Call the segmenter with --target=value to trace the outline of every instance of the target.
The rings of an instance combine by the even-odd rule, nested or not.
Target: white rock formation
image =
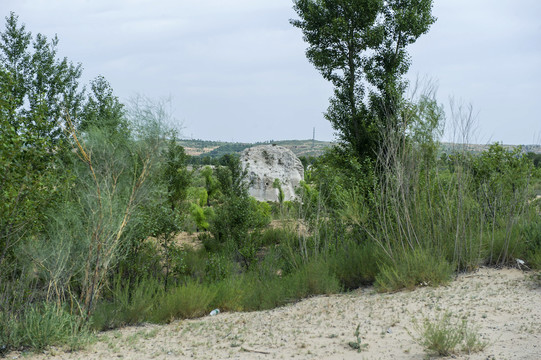
[[[284,200],[289,201],[295,198],[295,189],[304,178],[304,171],[302,163],[292,151],[284,147],[273,145],[263,145],[245,149],[241,156],[241,162],[244,168],[248,167],[248,179],[250,182],[249,194],[260,201],[278,201],[278,195],[279,191],[273,187],[274,180],[279,178],[284,195]]]

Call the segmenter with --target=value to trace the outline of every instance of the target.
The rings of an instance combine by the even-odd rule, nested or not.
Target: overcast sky
[[[289,25],[289,19],[296,17],[290,0],[0,0],[0,13],[5,17],[13,10],[32,33],[60,37],[59,54],[83,65],[85,83],[99,75],[104,75],[123,102],[138,93],[155,99],[171,97],[171,113],[186,138],[247,142],[273,140],[311,138],[314,126],[318,140],[333,140],[332,126],[322,117],[333,89],[307,61],[301,31]],[[474,142],[484,143],[498,141],[510,144],[541,144],[541,0],[435,0],[433,12],[438,19],[429,32],[409,48],[413,63],[408,78],[430,78],[438,84],[438,100],[448,108],[450,97],[465,104],[472,104],[477,120]],[[2,19],[2,32],[6,22]]]

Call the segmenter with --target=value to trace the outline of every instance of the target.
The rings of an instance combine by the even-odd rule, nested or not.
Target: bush
[[[242,299],[242,306],[245,311],[253,311],[271,309],[285,304],[293,300],[283,279],[277,276],[263,280],[258,277],[256,273],[249,273],[243,276],[243,283],[247,290]]]
[[[297,238],[297,234],[291,230],[286,228],[268,228],[263,231],[261,235],[260,240],[261,245],[266,246],[277,244],[293,240]]]
[[[434,251],[420,248],[408,251],[397,257],[397,259],[381,266],[380,271],[375,279],[375,285],[378,290],[383,292],[400,290],[401,289],[412,289],[420,285],[438,286],[446,283],[451,280],[454,270],[453,266],[442,257],[435,255]]]
[[[87,328],[80,317],[71,314],[54,304],[48,303],[43,303],[30,306],[17,318],[4,312],[0,312],[0,348],[8,349],[29,348],[33,350],[39,350],[51,345],[67,345],[71,349],[77,349],[83,347],[90,335]]]
[[[378,272],[378,261],[380,256],[378,247],[371,241],[367,241],[361,244],[350,240],[344,242],[336,251],[329,256],[329,262],[333,273],[344,288],[349,290],[357,288],[363,285],[368,285],[373,283]]]
[[[461,346],[461,350],[469,354],[470,353],[480,351],[486,347],[487,343],[480,340],[477,329],[468,325],[465,319],[459,321],[453,322],[451,318],[451,313],[446,313],[434,322],[425,319],[422,325],[417,327],[418,337],[414,339],[423,346],[427,351],[435,353],[442,356],[449,356],[458,352],[457,347]]]
[[[163,290],[158,279],[146,277],[137,280],[130,284],[130,280],[123,284],[122,279],[119,275],[115,282],[114,288],[112,292],[112,301],[103,301],[96,307],[91,320],[92,327],[97,330],[113,329],[121,326],[138,324],[147,321],[151,316],[156,306],[156,302],[162,294]]]
[[[211,304],[211,308],[218,308],[222,311],[241,311],[245,310],[244,301],[246,294],[252,289],[247,286],[245,275],[233,275],[217,283],[213,284],[216,294]]]
[[[212,285],[216,294],[211,306],[227,310],[236,310],[251,311],[269,309],[284,305],[290,302],[298,300],[310,295],[329,294],[340,291],[339,281],[333,276],[328,265],[321,261],[314,261],[285,276],[281,276],[267,269],[256,269],[240,275],[235,275]]]
[[[332,273],[329,264],[321,260],[314,260],[307,264],[302,268],[285,279],[288,284],[289,282],[288,288],[290,288],[293,293],[295,299],[300,299],[310,295],[332,294],[340,291],[341,289],[339,281]]]
[[[186,249],[182,251],[183,255],[182,260],[183,262],[182,273],[180,274],[191,278],[193,279],[201,281],[205,278],[206,274],[206,269],[208,258],[208,253],[203,249]],[[205,233],[204,235],[209,235]]]
[[[256,258],[256,254],[259,247],[259,236],[258,231],[268,225],[270,221],[270,206],[266,203],[260,203],[256,200],[245,195],[231,195],[225,199],[225,202],[216,210],[216,214],[209,230],[216,241],[227,249],[233,256],[247,268]],[[216,244],[209,242],[209,248],[215,248]]]
[[[139,279],[148,276],[157,278],[161,276],[163,267],[162,268],[160,252],[157,245],[150,241],[141,241],[137,247],[134,246],[130,248],[125,258],[120,261],[116,271],[124,278],[129,279]]]
[[[202,316],[206,314],[211,310],[210,305],[213,301],[217,292],[216,288],[190,280],[185,285],[181,285],[171,289],[161,297],[158,301],[156,309],[153,314],[152,320],[160,323],[165,322],[169,322],[174,319],[181,318],[194,318]]]
[[[236,268],[235,264],[230,260],[222,253],[215,253],[211,254],[207,260],[205,271],[205,279],[211,282],[215,282],[223,280],[231,276],[235,272]]]
[[[526,243],[525,254],[525,259],[523,259],[527,261],[529,267],[533,269],[541,270],[541,221],[533,221],[524,226],[522,230],[522,235],[524,238]]]

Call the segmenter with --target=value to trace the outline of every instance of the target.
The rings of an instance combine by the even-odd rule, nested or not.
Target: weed
[[[447,356],[458,353],[461,350],[468,353],[480,351],[486,347],[487,342],[481,340],[476,327],[468,326],[467,320],[463,319],[459,321],[453,321],[451,313],[447,312],[440,317],[436,321],[424,320],[422,325],[417,325],[416,328],[418,335],[417,337],[413,336],[416,341],[426,349],[424,350],[443,356]]]
[[[347,344],[353,349],[358,351],[356,352],[360,352],[364,350],[368,347],[368,344],[362,344],[361,341],[360,333],[359,328],[360,330],[360,325],[357,325],[356,329],[354,333],[355,339],[355,341],[351,341]]]

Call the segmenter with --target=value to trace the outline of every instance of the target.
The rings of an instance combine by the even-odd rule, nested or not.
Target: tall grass
[[[393,291],[401,289],[412,289],[418,286],[436,286],[448,283],[451,280],[454,273],[454,267],[444,258],[437,256],[430,250],[419,247],[419,248],[405,252],[392,262],[381,266],[375,280],[375,286],[380,292]]]
[[[442,154],[442,159],[438,159],[439,144],[433,140],[437,137],[441,114],[433,98],[422,94],[420,99],[402,115],[404,124],[419,124],[413,127],[404,127],[403,132],[385,132],[383,146],[378,158],[379,181],[375,187],[375,211],[376,221],[365,221],[362,225],[389,260],[388,264],[383,267],[377,283],[381,285],[383,279],[391,283],[408,274],[422,270],[413,266],[415,262],[425,263],[426,267],[445,273],[452,269],[460,271],[474,269],[483,264],[500,266],[514,263],[515,257],[523,252],[523,242],[520,235],[520,222],[528,213],[529,195],[528,191],[532,168],[528,160],[517,149],[511,152],[496,144],[491,146],[488,151],[478,156],[467,153],[465,146],[454,150],[451,154]],[[472,121],[470,112],[457,114],[466,129]],[[429,261],[425,253],[432,253],[437,260]],[[398,281],[395,286],[408,287],[403,281]]]
[[[230,276],[218,282],[200,282],[193,280],[188,280],[184,283],[172,286],[165,292],[161,284],[150,279],[142,279],[136,282],[130,287],[118,285],[112,295],[112,299],[102,301],[96,308],[91,320],[94,329],[101,330],[126,325],[147,322],[167,323],[172,320],[198,317],[206,315],[215,307],[225,311],[253,311],[274,308],[313,295],[338,293],[342,288],[339,281],[333,274],[329,265],[322,261],[313,261],[284,276],[269,274],[263,277],[256,271]]]
[[[0,313],[0,346],[7,348],[23,348],[42,349],[50,345],[64,345],[71,349],[78,349],[88,342],[89,336],[89,332],[87,327],[81,317],[72,315],[63,309],[54,304],[46,303],[32,305],[17,315],[2,311]]]

